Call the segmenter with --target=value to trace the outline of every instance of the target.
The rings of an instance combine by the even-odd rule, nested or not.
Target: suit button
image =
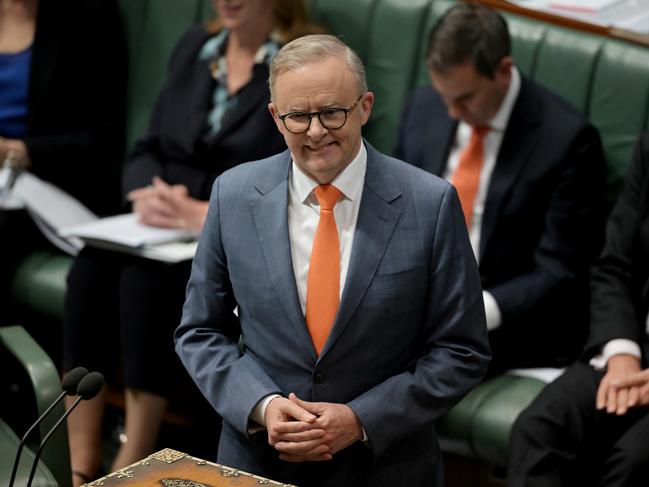
[[[324,374],[320,373],[316,373],[313,377],[313,382],[316,384],[320,384],[324,382],[325,378]]]

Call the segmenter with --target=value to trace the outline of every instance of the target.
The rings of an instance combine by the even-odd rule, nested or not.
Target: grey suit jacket
[[[481,378],[490,359],[479,276],[454,188],[440,178],[381,154],[368,145],[367,169],[348,273],[338,313],[330,336],[319,358],[313,348],[299,302],[292,266],[287,219],[288,178],[291,162],[289,151],[264,160],[245,164],[223,173],[214,184],[208,217],[193,264],[182,321],[176,332],[176,350],[193,378],[224,421],[219,452],[220,462],[286,482],[308,485],[378,485],[397,480],[408,485],[441,485],[441,464],[432,421],[461,399]],[[268,394],[294,392],[305,400],[347,403],[359,417],[369,437],[369,448],[360,442],[334,456],[334,461],[295,464],[279,461],[276,453],[265,441],[248,435],[249,415],[258,401]],[[243,352],[236,343],[239,334],[243,335]],[[238,304],[239,320],[232,314]]]

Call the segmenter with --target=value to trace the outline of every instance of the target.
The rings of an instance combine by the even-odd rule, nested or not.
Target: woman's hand
[[[156,176],[151,186],[134,190],[128,194],[128,198],[133,204],[133,211],[138,215],[140,223],[165,228],[176,228],[200,231],[204,224],[208,207],[208,202],[198,200],[189,196],[187,187],[183,185],[169,185]]]
[[[28,150],[24,142],[21,140],[16,139],[0,138],[0,165],[4,164],[8,164],[17,169],[26,170],[31,167],[31,161]]]

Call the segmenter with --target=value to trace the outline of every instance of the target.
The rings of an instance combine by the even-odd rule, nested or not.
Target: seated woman
[[[212,184],[219,173],[241,163],[266,157],[285,149],[284,143],[268,111],[269,94],[267,84],[268,66],[279,45],[313,29],[306,19],[306,12],[301,0],[215,0],[219,20],[190,29],[179,42],[171,58],[168,80],[155,105],[148,132],[138,144],[124,167],[123,178],[124,193],[143,223],[162,227],[200,230],[204,224]],[[193,398],[197,392],[173,351],[173,332],[180,320],[185,287],[190,271],[190,262],[171,265],[86,247],[78,256],[69,275],[65,310],[64,369],[82,366],[110,374],[120,358],[125,390],[125,437],[112,468],[124,467],[154,451],[161,421],[170,397]],[[69,419],[69,434],[75,486],[96,475],[101,459],[101,427],[106,393],[80,406]],[[199,396],[191,406],[198,409],[204,400]]]
[[[68,192],[94,211],[101,214],[115,211],[119,204],[119,183],[115,169],[123,156],[124,115],[126,74],[126,51],[118,10],[114,0],[73,0],[62,2],[47,0],[0,0],[0,163],[26,170]],[[0,311],[0,324],[25,323],[25,314],[12,303],[9,284],[15,267],[28,252],[51,246],[37,229],[27,212],[14,206],[0,209]],[[40,342],[49,353],[60,354],[60,344]],[[58,340],[60,330],[51,337]]]

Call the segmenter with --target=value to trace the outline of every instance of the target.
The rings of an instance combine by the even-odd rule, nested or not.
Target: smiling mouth
[[[311,151],[316,152],[320,152],[325,151],[335,144],[335,142],[331,142],[329,143],[316,146],[305,146]]]

